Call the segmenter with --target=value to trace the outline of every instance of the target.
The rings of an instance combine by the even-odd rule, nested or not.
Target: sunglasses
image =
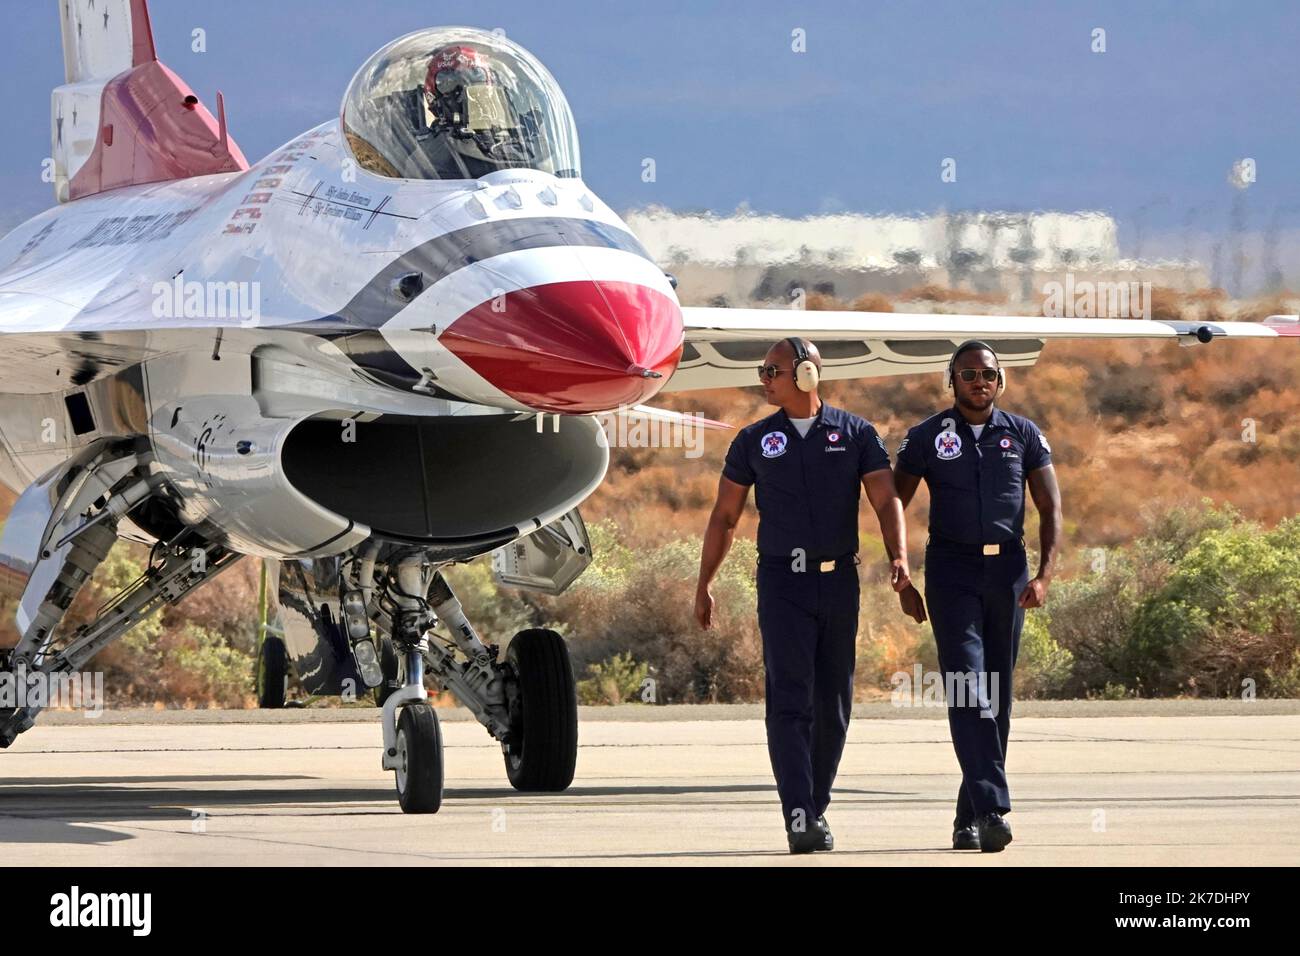
[[[992,383],[998,381],[999,373],[998,369],[988,368],[979,369],[967,368],[958,371],[957,375],[963,382],[970,383],[975,381],[977,377],[982,377],[985,382]]]
[[[757,373],[760,381],[766,381],[774,378],[783,371],[793,371],[790,369],[783,369],[773,364],[762,365],[757,368]]]

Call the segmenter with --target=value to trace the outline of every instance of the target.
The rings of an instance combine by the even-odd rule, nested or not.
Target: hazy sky
[[[679,209],[733,210],[739,205],[790,215],[845,210],[904,212],[947,209],[1103,209],[1121,219],[1123,245],[1131,252],[1139,227],[1154,247],[1191,233],[1228,234],[1235,196],[1226,176],[1235,159],[1254,158],[1258,177],[1236,212],[1243,230],[1300,228],[1300,123],[1297,116],[1300,6],[1294,2],[793,2],[486,2],[460,7],[428,0],[152,0],[160,58],[185,78],[210,106],[219,87],[226,93],[232,133],[252,160],[336,113],[345,87],[362,60],[388,40],[420,27],[454,23],[501,29],[540,57],[565,88],[578,120],[586,180],[618,210],[655,202]],[[51,187],[40,180],[40,163],[49,152],[49,90],[63,80],[56,0],[3,0],[0,187],[4,200],[0,223],[8,228],[51,204]],[[957,182],[942,183],[939,165],[947,156],[957,160]],[[191,52],[191,30],[206,29],[208,52]],[[642,159],[656,160],[657,182],[641,182]],[[1106,53],[1092,53],[1092,30],[1105,29]],[[794,29],[806,31],[806,53],[791,51]]]

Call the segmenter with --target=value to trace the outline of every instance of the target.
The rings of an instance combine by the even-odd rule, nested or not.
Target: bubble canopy
[[[391,178],[453,180],[475,179],[501,169],[529,168],[568,178],[580,178],[579,149],[575,125],[568,103],[553,77],[530,53],[501,35],[466,27],[428,29],[402,37],[376,52],[356,74],[343,101],[342,124],[348,148],[360,166],[375,174]]]

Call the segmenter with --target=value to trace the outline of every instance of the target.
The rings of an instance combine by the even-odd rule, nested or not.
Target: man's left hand
[[[1019,598],[1018,603],[1021,608],[1039,608],[1044,606],[1048,587],[1048,581],[1040,577],[1031,579]]]
[[[913,585],[899,594],[900,605],[904,613],[919,624],[924,623],[927,619],[923,598]]]

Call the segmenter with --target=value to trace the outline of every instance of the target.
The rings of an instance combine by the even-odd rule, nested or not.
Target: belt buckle
[[[996,544],[983,544],[983,555],[987,556],[1000,554],[1000,545]]]
[[[820,562],[819,568],[820,572],[824,573],[835,570],[837,562],[834,560]]]

